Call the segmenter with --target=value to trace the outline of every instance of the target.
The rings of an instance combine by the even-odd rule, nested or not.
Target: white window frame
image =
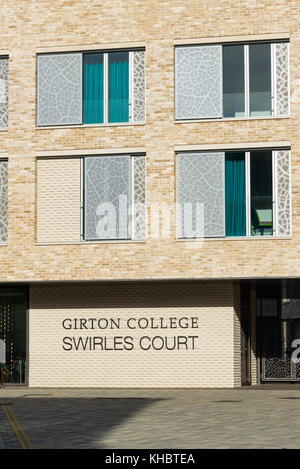
[[[99,51],[97,52],[103,54],[103,62],[104,72],[103,74],[104,86],[103,105],[104,103],[103,118],[103,122],[98,125],[111,124],[119,124],[121,125],[131,123],[133,122],[133,108],[132,110],[133,97],[133,50],[115,49],[117,50],[103,51]],[[128,122],[110,122],[108,119],[108,111],[109,103],[108,86],[109,80],[108,71],[108,55],[115,52],[119,52],[120,53],[124,52],[128,52],[129,56],[128,58],[129,66],[129,108],[128,113],[129,117]],[[95,123],[87,124],[89,123],[84,122],[84,114],[82,117],[82,125],[87,126],[95,126]],[[82,53],[83,57],[82,62],[84,65],[84,56],[94,52],[88,51]],[[82,104],[84,101],[84,89],[82,89]]]
[[[277,151],[280,151],[280,148],[254,148],[250,150],[240,149],[231,149],[232,152],[240,152],[245,154],[245,174],[246,196],[246,236],[228,236],[224,236],[216,238],[204,237],[206,240],[215,239],[223,240],[228,239],[232,240],[251,239],[255,239],[260,240],[265,239],[284,238],[292,236],[292,214],[290,208],[290,235],[286,236],[280,236],[277,232],[277,212],[278,208],[277,203],[277,160],[276,155]],[[251,172],[250,153],[257,151],[272,151],[272,218],[273,234],[265,236],[257,236],[251,235]],[[176,239],[181,241],[194,240],[196,238],[183,238],[178,236],[178,216],[176,210]],[[292,201],[291,194],[291,162],[289,168],[290,185],[289,189],[290,195],[290,201]],[[178,200],[178,190],[179,186],[178,177],[178,172],[176,177],[177,193],[176,200]],[[224,205],[224,221],[226,224],[226,208]],[[225,155],[231,150],[224,150],[220,149],[219,151],[223,151]],[[199,153],[207,152],[208,151],[202,150]],[[224,156],[224,167],[226,159]],[[178,168],[178,161],[175,166]],[[288,147],[287,149],[290,154],[290,150]],[[176,154],[176,162],[178,157]],[[225,174],[225,166],[224,168],[224,176]],[[225,183],[224,185],[224,192],[225,190]],[[214,150],[208,150],[212,152]]]
[[[223,43],[222,48],[225,46],[235,45],[239,45],[244,47],[244,74],[245,112],[245,116],[241,117],[224,117],[224,105],[222,111],[223,115],[222,119],[226,120],[239,119],[245,119],[266,118],[276,117],[274,106],[275,98],[276,80],[275,59],[275,42],[263,41],[258,42],[240,43]],[[253,44],[270,44],[271,50],[271,115],[261,116],[250,116],[250,81],[249,58],[249,46]],[[224,65],[222,62],[222,72],[224,75]],[[289,41],[278,41],[279,43],[286,42],[289,44]],[[224,93],[223,95],[223,106],[224,104]],[[289,107],[290,105],[290,97],[289,99]],[[288,55],[289,53],[289,46],[288,48]],[[290,73],[290,70],[287,71]],[[288,59],[289,61],[289,54]]]

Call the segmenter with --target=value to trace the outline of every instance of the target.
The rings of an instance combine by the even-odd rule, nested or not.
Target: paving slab
[[[34,448],[103,448],[107,449],[124,448],[157,448],[183,449],[202,448],[300,448],[300,388],[278,387],[270,388],[206,389],[40,389],[9,387],[0,390],[0,408],[3,403],[9,403],[13,412]],[[1,429],[2,443],[5,447],[18,447],[10,428],[10,440]],[[9,433],[9,424],[5,421],[5,430]],[[5,416],[3,411],[0,420],[1,425]]]

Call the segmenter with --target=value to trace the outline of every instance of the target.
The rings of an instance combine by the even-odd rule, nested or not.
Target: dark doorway
[[[250,337],[250,323],[251,301],[251,291],[249,283],[241,283],[240,288],[240,298],[241,320],[241,379],[242,385],[249,385],[251,381],[250,352],[251,350]]]
[[[1,374],[3,382],[15,384],[25,384],[26,380],[27,344],[27,315],[28,295],[26,287],[0,287],[0,339],[2,343]]]

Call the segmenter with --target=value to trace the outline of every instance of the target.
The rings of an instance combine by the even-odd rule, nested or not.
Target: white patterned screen
[[[206,118],[213,118],[222,117],[222,45],[206,45],[204,46],[192,46],[176,47],[175,52],[175,119],[181,119]]]
[[[8,76],[9,58],[0,58],[0,128],[8,128]]]
[[[145,122],[145,51],[143,50],[133,51],[133,122]]]
[[[177,199],[178,207],[178,238],[215,237],[221,237],[225,236],[225,195],[224,172],[224,162],[225,154],[222,152],[210,152],[202,153],[178,154],[178,195]]]
[[[145,166],[146,160],[145,156],[133,156],[133,186],[134,190],[133,217],[133,239],[146,239],[146,201],[145,184],[146,180],[145,175]]]
[[[274,95],[275,99],[275,116],[285,116],[289,115],[289,103],[290,99],[289,92],[289,42],[283,43],[274,43],[275,49],[275,91]]]
[[[38,126],[70,124],[82,124],[82,53],[71,54],[61,54],[49,55],[47,54],[38,56]]]
[[[0,161],[0,242],[6,243],[8,238],[8,161]]]
[[[290,150],[280,150],[275,152],[276,164],[276,176],[277,184],[276,205],[276,234],[279,236],[289,236],[291,233],[291,208],[290,185],[291,184],[290,177]]]
[[[131,198],[131,181],[130,156],[124,155],[120,156],[106,156],[86,157],[84,160],[84,229],[86,240],[101,239],[127,239],[130,237],[129,228],[129,222]]]

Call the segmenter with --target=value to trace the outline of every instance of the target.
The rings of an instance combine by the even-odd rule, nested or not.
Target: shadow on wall
[[[120,425],[135,414],[143,410],[147,407],[163,399],[139,398],[92,398],[88,399],[82,398],[19,398],[9,400],[15,415],[29,439],[34,449],[51,448],[66,449],[73,448],[106,448],[105,437],[116,427]],[[130,436],[128,432],[128,447],[130,447]]]
[[[30,308],[44,309],[69,308],[75,309],[92,308],[120,308],[143,307],[177,307],[198,306],[205,307],[232,306],[233,296],[231,281],[180,281],[148,282],[129,282],[115,282],[99,283],[95,282],[76,284],[58,284],[30,286]]]

